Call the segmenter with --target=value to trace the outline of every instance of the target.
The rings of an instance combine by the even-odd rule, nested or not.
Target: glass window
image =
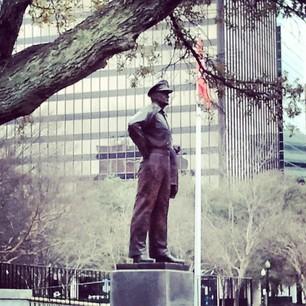
[[[179,112],[177,112],[175,113],[169,114],[169,123],[171,126],[171,128],[180,127],[181,127],[182,117],[184,115]]]
[[[66,100],[66,113],[69,114],[73,114],[74,112],[74,101],[72,100]]]
[[[75,120],[73,121],[74,123],[74,134],[81,134],[83,133],[82,124],[82,120]]]
[[[75,175],[74,174],[74,162],[72,161],[67,161],[69,162],[65,162],[64,166],[65,170],[65,174],[69,176]]]
[[[40,136],[45,136],[49,135],[48,127],[48,123],[47,122],[43,122],[39,125],[41,126],[39,128]]]
[[[191,150],[189,149],[194,149],[195,142],[194,137],[195,139],[195,135],[190,135],[189,133],[185,133],[181,135],[180,142],[182,143],[180,143],[182,150],[183,151],[188,152]]]
[[[67,155],[71,155],[75,154],[74,153],[74,142],[72,141],[68,141],[64,142],[65,146],[65,150]],[[71,160],[73,157],[71,156]]]
[[[103,175],[107,175],[108,173],[108,167],[109,165],[108,160],[104,159],[103,159],[99,161],[99,173]]]
[[[71,85],[65,88],[65,92],[66,94],[70,94],[74,93],[75,90],[74,85],[75,84]]]
[[[93,174],[99,174],[99,160],[95,160],[91,162],[91,169],[90,173]]]
[[[48,102],[49,104],[49,115],[56,115],[57,113],[57,101],[52,101]]]
[[[100,111],[102,112],[104,111],[108,111],[109,107],[109,98],[107,97],[101,97],[100,107]]]
[[[92,152],[91,140],[83,140],[82,143],[82,148],[83,154],[91,154]],[[95,151],[94,152],[95,154]]]
[[[91,121],[93,120],[89,119],[85,119],[81,121],[83,121],[83,133],[90,133],[91,131]]]
[[[135,96],[134,95],[130,95],[125,97],[127,106],[128,111],[129,110],[134,110],[138,109],[136,107],[136,100],[137,100]]]
[[[92,92],[90,91],[94,90],[91,86],[93,82],[93,80],[91,77],[87,77],[89,78],[86,78],[80,81],[83,83],[79,86],[82,87],[81,92]],[[97,78],[96,80],[98,80]]]
[[[48,154],[48,143],[44,142],[45,143],[41,143],[40,146],[40,152],[42,156],[47,156]]]
[[[72,120],[68,120],[65,122],[66,128],[65,126],[66,131],[66,135],[72,135],[74,132],[74,121]]]
[[[100,129],[100,119],[98,118],[96,119],[92,119],[91,122],[91,129],[92,133],[99,133]]]
[[[117,111],[118,102],[118,98],[116,97],[109,97],[108,104],[109,108],[107,108],[111,111]]]
[[[75,161],[74,164],[74,170],[73,168],[74,172],[74,175],[79,176],[83,175],[82,174],[82,162],[80,161]]]
[[[57,149],[57,142],[49,142],[48,145],[48,154],[49,156],[53,156],[53,157],[57,155],[58,154]]]
[[[46,129],[48,132],[48,136],[56,136],[57,134],[57,126],[56,122],[49,122],[47,123],[46,124]]]
[[[57,142],[57,154],[60,156],[64,156],[66,152],[65,151],[65,142],[61,141],[62,142]]]
[[[75,140],[74,143],[74,155],[78,155],[83,153],[82,142],[81,140]]]
[[[51,102],[44,102],[46,103],[42,103],[40,107],[41,115],[45,115],[48,116],[49,114],[49,103]]]
[[[104,133],[109,131],[109,118],[100,118],[100,131],[101,133],[105,132]]]
[[[126,110],[127,108],[127,101],[126,96],[121,96],[119,97],[118,98],[118,105],[117,103],[118,110]]]
[[[203,146],[214,147],[218,147],[219,136],[218,132],[214,132],[213,131],[209,132],[203,133],[202,142]]]
[[[85,80],[82,80],[78,82],[73,85],[74,93],[82,93],[82,92],[86,90],[84,90],[83,81]]]
[[[118,131],[118,118],[114,117],[110,118],[109,119],[109,130],[110,132],[114,132]]]
[[[82,175],[91,175],[91,161],[83,161],[82,164]]]
[[[119,117],[118,120],[118,130],[121,131],[126,131],[128,127],[128,125],[127,121],[128,121],[126,117]]]
[[[181,126],[184,127],[189,127],[191,126],[191,122],[190,118],[191,120],[190,116],[191,117],[189,112],[185,112],[181,113]],[[195,123],[195,121],[194,124],[192,124],[194,127]],[[194,119],[195,120],[195,116]]]
[[[77,113],[83,113],[83,100],[79,99],[77,99],[76,101],[75,99],[74,106],[74,112]]]
[[[55,123],[57,127],[57,135],[65,135],[65,128],[66,126],[65,121],[59,121]]]
[[[59,100],[57,103],[57,114],[65,114],[66,101],[64,100]]]
[[[90,99],[83,99],[82,103],[83,111],[81,112],[86,113],[91,113],[92,109],[92,100]]]
[[[100,99],[98,98],[92,98],[91,103],[92,108],[92,112],[100,112]]]
[[[108,152],[109,148],[109,140],[107,139],[101,139],[97,140],[92,140],[91,144],[92,146],[92,152],[99,153]]]

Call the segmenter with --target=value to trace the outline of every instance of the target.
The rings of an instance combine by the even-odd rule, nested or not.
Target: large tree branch
[[[296,16],[305,21],[306,15],[306,5],[305,0],[295,0],[290,3],[292,4],[289,4],[285,2],[282,0],[270,0],[274,3],[277,4],[279,9],[285,16],[290,17],[291,15]]]
[[[86,19],[73,29],[66,32],[51,43],[34,47],[14,56],[2,69],[0,80],[0,125],[20,116],[30,114],[44,101],[56,92],[84,78],[96,70],[105,66],[108,59],[114,55],[134,47],[139,34],[162,20],[178,6],[182,0],[120,0],[111,2]]]
[[[18,36],[19,31],[23,20],[23,16],[25,11],[27,7],[33,0],[3,0],[0,10],[0,40],[1,44],[0,53],[0,62],[8,58],[12,55],[14,45]]]

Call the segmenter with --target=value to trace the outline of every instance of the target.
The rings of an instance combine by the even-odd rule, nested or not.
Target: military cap
[[[152,87],[150,89],[148,92],[148,96],[152,96],[150,95],[154,92],[163,92],[161,91],[171,93],[173,92],[172,88],[171,90],[168,83],[166,80],[162,80],[160,81]]]

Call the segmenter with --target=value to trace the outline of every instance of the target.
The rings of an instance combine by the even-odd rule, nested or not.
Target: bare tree
[[[20,166],[20,161],[13,152],[9,151],[9,155],[2,155],[0,161],[1,174],[0,175],[0,187],[1,197],[0,216],[1,220],[0,225],[0,259],[4,262],[33,262],[37,261],[41,254],[41,250],[43,247],[44,239],[43,228],[45,223],[50,222],[54,217],[49,209],[49,205],[54,199],[57,192],[58,183],[44,174],[40,173],[34,173],[21,171]],[[61,212],[56,212],[57,215]]]
[[[266,246],[277,245],[276,250],[282,250],[284,259],[287,251],[292,266],[303,261],[300,250],[294,248],[294,240],[288,241],[288,237],[292,237],[289,228],[296,229],[304,226],[302,221],[297,222],[296,212],[297,208],[297,201],[288,200],[287,196],[296,185],[295,179],[285,178],[282,174],[270,173],[262,174],[250,181],[235,183],[228,187],[222,186],[222,189],[210,190],[205,203],[207,208],[204,214],[204,234],[205,238],[203,251],[205,257],[204,262],[217,272],[227,276],[231,275],[241,279],[247,276],[258,279],[261,268],[266,259],[279,260],[277,252],[273,255],[266,250]],[[295,197],[301,202],[305,200],[306,190],[302,191]],[[238,303],[240,283],[238,282],[236,290],[236,303]],[[291,251],[295,251],[295,256],[289,256]],[[288,242],[284,249],[283,240]],[[295,218],[289,217],[294,214]],[[286,227],[282,226],[286,222]]]
[[[31,117],[23,117],[18,119],[15,128],[13,141],[5,139],[2,139],[0,143],[0,191],[1,195],[0,206],[0,260],[6,262],[28,262],[32,263],[41,261],[42,252],[45,248],[45,230],[46,226],[53,222],[63,212],[60,210],[52,210],[52,203],[56,201],[59,185],[58,176],[55,176],[34,156],[30,165],[26,165],[26,159],[31,148],[32,142],[36,140],[35,136],[30,143],[25,135],[26,128],[33,123]]]

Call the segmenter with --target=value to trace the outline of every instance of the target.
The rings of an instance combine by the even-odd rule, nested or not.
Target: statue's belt
[[[170,155],[170,150],[166,148],[165,149],[159,148],[152,148],[151,150],[150,148],[150,153],[157,153],[168,156]]]

